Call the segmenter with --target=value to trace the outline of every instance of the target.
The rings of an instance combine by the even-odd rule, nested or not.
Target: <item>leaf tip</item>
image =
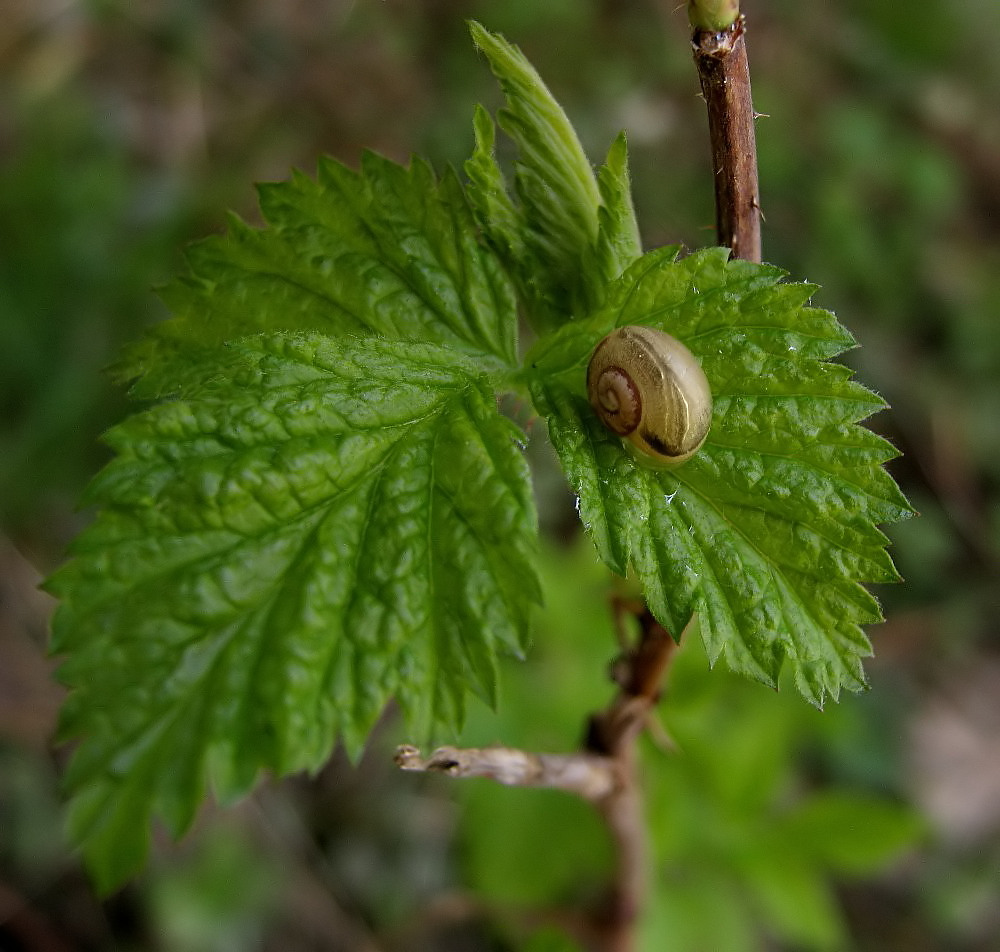
[[[511,53],[516,49],[501,34],[490,31],[477,20],[469,19],[467,24],[475,47],[492,61],[494,56],[503,51]]]

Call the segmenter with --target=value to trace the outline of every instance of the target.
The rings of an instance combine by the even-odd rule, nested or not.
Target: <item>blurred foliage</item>
[[[1000,933],[1000,752],[997,726],[1000,529],[1000,157],[999,9],[994,0],[930,0],[901,9],[893,0],[849,0],[833,5],[745,0],[756,99],[767,259],[822,286],[816,304],[834,309],[864,345],[849,358],[894,407],[872,422],[906,453],[893,470],[923,516],[893,529],[894,555],[908,583],[881,591],[890,621],[874,631],[873,692],[820,714],[752,685],[743,690],[704,674],[692,652],[689,697],[678,673],[662,710],[681,756],[648,751],[651,817],[665,858],[656,875],[664,887],[646,927],[653,941],[713,925],[688,947],[739,949],[770,933],[773,948],[825,947],[876,950],[989,952]],[[594,156],[626,127],[646,245],[711,243],[713,215],[704,115],[689,55],[683,4],[651,1],[297,0],[279,5],[240,0],[7,0],[0,52],[0,513],[4,533],[45,572],[79,524],[73,501],[103,458],[97,435],[122,413],[123,397],[98,370],[163,309],[149,290],[176,269],[182,243],[222,226],[227,205],[253,216],[252,181],[280,178],[326,151],[352,164],[366,145],[400,160],[413,151],[456,165],[471,151],[471,104],[496,104],[492,81],[468,43],[464,20],[474,16],[518,42],[549,82]],[[496,899],[490,856],[505,844],[477,840],[464,821],[455,851],[455,794],[469,818],[536,807],[519,791],[399,780],[377,745],[356,773],[336,758],[317,780],[273,787],[224,820],[207,811],[200,830],[179,849],[164,847],[145,878],[103,904],[94,897],[58,835],[56,780],[61,759],[4,714],[0,726],[0,947],[20,949],[366,949],[506,949],[518,890]],[[589,621],[554,588],[537,655],[511,677],[500,720],[470,724],[480,739],[515,743],[526,728],[544,750],[577,745],[584,715],[609,695],[602,665],[614,652],[610,628]],[[762,840],[788,838],[796,822],[822,827],[844,809],[845,787],[855,796],[910,800],[924,809],[929,833],[919,853],[879,877],[857,881],[835,852],[798,835],[792,865],[808,857],[839,882],[834,902],[762,874],[759,895],[742,891],[739,869],[762,862]],[[550,840],[581,836],[562,856],[525,860],[535,890],[566,899],[595,888],[605,853],[586,818],[537,797]],[[6,555],[0,614],[0,712],[16,711],[39,667],[20,664],[26,644],[39,656],[38,620],[24,615]],[[767,780],[712,848],[698,846],[705,812],[723,812],[749,763]],[[576,520],[559,478],[543,463],[536,478],[546,527],[563,537]],[[713,728],[720,748],[698,747],[708,760],[686,757],[685,732]],[[561,950],[562,939],[542,932],[529,948]],[[707,784],[703,803],[690,798],[694,775]],[[729,777],[721,759],[727,750],[740,761]],[[459,892],[460,868],[478,890]],[[806,902],[817,910],[800,933]],[[578,637],[585,665],[571,663]]]
[[[644,924],[643,949],[683,952],[700,949],[753,950],[766,948],[761,937],[772,935],[801,950],[843,948],[847,929],[829,880],[871,874],[915,843],[923,824],[911,809],[847,786],[846,778],[833,788],[803,766],[805,752],[825,756],[826,734],[817,727],[840,710],[823,713],[803,706],[790,683],[774,693],[721,670],[710,671],[696,630],[686,635],[670,671],[663,701],[660,745],[647,744],[643,763],[653,869],[649,918]],[[572,749],[578,738],[580,697],[593,697],[597,706],[610,689],[587,683],[602,666],[610,639],[607,581],[587,542],[545,559],[547,607],[541,618],[533,664],[507,672],[508,696],[497,714],[482,713],[467,730],[469,744],[482,745],[496,738],[527,749]],[[494,901],[527,905],[532,897],[546,908],[599,890],[611,858],[598,819],[566,795],[551,792],[498,789],[494,784],[461,784],[465,867],[470,885]]]
[[[169,263],[180,234],[177,223],[183,212],[182,196],[161,191],[133,167],[87,103],[70,96],[52,101],[15,103],[19,137],[18,150],[0,168],[0,329],[3,341],[0,398],[4,412],[0,434],[0,495],[4,523],[29,529],[33,515],[57,493],[75,494],[100,458],[95,451],[94,433],[122,408],[121,398],[101,385],[100,370],[117,344],[156,311],[147,288]]]

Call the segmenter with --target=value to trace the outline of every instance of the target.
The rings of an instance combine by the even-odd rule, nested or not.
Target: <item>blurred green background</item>
[[[365,146],[400,160],[421,151],[440,168],[470,153],[472,103],[498,104],[497,88],[469,42],[464,21],[472,16],[521,45],[565,107],[595,162],[621,127],[628,131],[638,214],[646,245],[712,243],[714,218],[705,119],[690,58],[685,14],[678,0],[286,0],[92,0],[5,0],[0,6],[0,890],[0,950],[512,949],[540,923],[523,910],[587,897],[606,871],[607,850],[589,815],[562,798],[399,776],[390,765],[393,719],[356,771],[336,756],[318,778],[269,783],[234,811],[207,810],[196,831],[179,846],[160,841],[147,873],[113,898],[96,898],[62,836],[57,781],[66,754],[50,740],[60,697],[44,654],[49,601],[34,588],[87,517],[73,503],[106,456],[97,436],[125,412],[125,398],[102,371],[123,344],[165,313],[152,290],[181,267],[184,243],[221,228],[228,208],[258,222],[251,182],[284,178],[292,165],[310,171],[321,152],[353,164]],[[905,453],[891,468],[922,516],[889,530],[905,584],[880,591],[889,621],[873,632],[872,692],[819,714],[794,697],[707,672],[694,647],[687,650],[662,719],[688,758],[647,750],[650,822],[658,857],[646,946],[682,952],[749,949],[1000,950],[1000,936],[1000,240],[1000,9],[994,0],[923,0],[901,15],[898,0],[746,0],[762,184],[765,258],[822,287],[815,303],[833,309],[864,346],[846,358],[894,407],[871,422]],[[563,547],[546,557],[548,606],[529,665],[508,669],[501,717],[475,712],[464,740],[571,750],[587,713],[611,694],[604,667],[614,649],[604,604],[608,580],[569,538],[573,507],[541,451],[538,488],[544,523]],[[539,934],[530,949],[563,947]]]

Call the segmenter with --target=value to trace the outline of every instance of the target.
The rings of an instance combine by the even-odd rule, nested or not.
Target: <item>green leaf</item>
[[[598,170],[598,183],[602,203],[598,211],[599,216],[597,241],[591,250],[590,261],[585,261],[584,268],[588,277],[592,275],[595,288],[602,299],[607,284],[620,276],[624,270],[642,255],[642,246],[632,201],[625,134],[621,132],[612,145],[605,165]]]
[[[744,888],[719,868],[705,869],[695,866],[677,871],[664,883],[659,883],[643,916],[638,924],[639,937],[638,952],[704,952],[718,950],[729,952],[760,952],[760,942]]]
[[[914,845],[925,828],[925,824],[912,809],[874,796],[838,791],[815,794],[804,802],[786,822],[789,838],[823,865],[838,872],[855,875],[871,873],[880,869],[906,849]]]
[[[521,952],[582,952],[582,947],[562,931],[553,926],[547,926],[535,933],[523,944],[519,947]]]
[[[560,791],[504,787],[494,784],[465,784],[460,792],[462,804],[462,857],[465,882],[490,904],[527,907],[555,905],[570,896],[580,896],[605,882],[613,866],[613,849],[606,829],[591,807],[580,799]],[[552,848],[538,849],[541,842],[550,843]]]
[[[316,181],[298,172],[289,181],[259,186],[260,204],[268,228],[254,229],[232,216],[228,234],[197,243],[188,251],[189,274],[166,288],[162,295],[175,316],[128,351],[116,370],[123,379],[144,377],[136,391],[143,398],[181,391],[193,363],[216,360],[219,345],[237,337],[267,331],[296,330],[355,335],[376,334],[395,339],[421,339],[480,356],[493,367],[514,365],[516,348],[516,300],[493,254],[480,242],[472,210],[455,175],[449,172],[438,182],[426,162],[415,158],[407,169],[371,152],[364,154],[360,173],[330,159],[321,160]]]
[[[798,949],[831,950],[844,948],[845,927],[832,890],[821,869],[808,859],[802,857],[794,844],[782,849],[782,844],[769,840],[742,856],[742,880],[748,896],[758,908],[761,917],[772,932]]]
[[[533,565],[537,523],[518,428],[497,413],[493,387],[474,361],[437,344],[272,333],[232,345],[226,374],[209,369],[189,384],[187,398],[163,403],[118,425],[107,437],[117,456],[93,482],[87,500],[102,507],[96,522],[75,541],[72,560],[48,584],[62,600],[54,621],[53,651],[68,655],[60,676],[73,691],[63,713],[62,735],[83,738],[69,770],[74,829],[103,887],[119,881],[142,859],[150,814],[162,816],[175,836],[187,827],[210,781],[223,800],[247,792],[262,768],[279,774],[323,764],[339,734],[356,754],[388,700],[396,697],[415,731],[461,724],[468,689],[494,701],[497,653],[520,653],[538,588]]]
[[[495,129],[489,115],[480,107],[475,118],[476,149],[464,168],[470,179],[468,193],[489,240],[507,267],[527,305],[529,316],[539,330],[557,325],[573,315],[585,314],[600,302],[606,280],[615,277],[642,252],[631,203],[624,136],[613,144],[607,163],[596,177],[570,122],[532,66],[517,47],[473,22],[470,26],[475,43],[484,52],[506,96],[507,107],[499,112],[498,123],[518,147],[513,199],[494,155]]]
[[[541,340],[529,357],[530,388],[579,502],[580,514],[606,564],[620,575],[633,568],[655,615],[677,636],[696,612],[711,661],[723,655],[733,669],[776,686],[782,665],[789,663],[800,691],[818,706],[845,687],[856,691],[865,685],[861,661],[871,650],[860,625],[881,620],[878,604],[861,584],[898,579],[877,525],[910,515],[909,505],[881,464],[897,454],[887,442],[856,424],[884,406],[881,399],[852,381],[847,368],[827,361],[854,341],[830,313],[805,306],[814,288],[780,281],[784,273],[772,267],[728,260],[726,249],[709,249],[677,261],[675,248],[646,254],[609,288],[604,304],[593,315]],[[714,394],[713,424],[706,443],[690,462],[672,471],[644,467],[595,417],[585,397],[585,368],[596,342],[617,325],[655,326],[676,336],[700,359]]]

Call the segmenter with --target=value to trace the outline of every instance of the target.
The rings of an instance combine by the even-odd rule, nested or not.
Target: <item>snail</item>
[[[703,444],[711,424],[712,396],[706,376],[695,358],[685,345],[665,332],[642,326],[624,326],[616,329],[601,340],[593,352],[587,371],[587,390],[591,405],[607,427],[624,438],[642,455],[641,459],[655,466],[668,467],[688,460]]]

